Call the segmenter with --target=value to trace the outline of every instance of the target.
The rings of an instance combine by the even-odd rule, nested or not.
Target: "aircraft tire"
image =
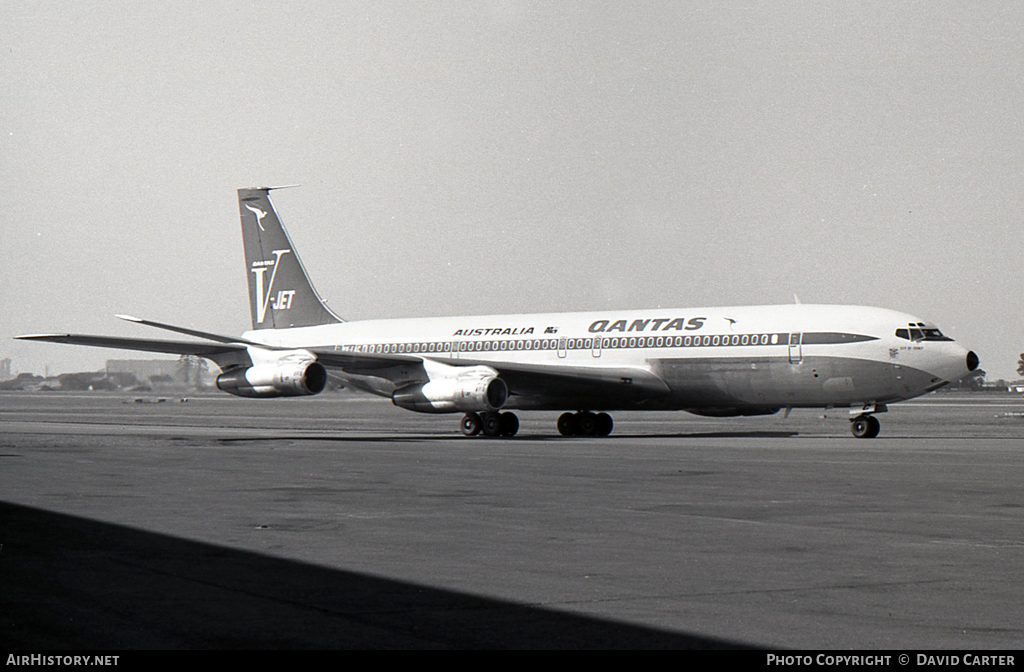
[[[480,433],[482,426],[480,415],[474,412],[465,414],[460,423],[460,428],[463,434],[467,436],[474,436]]]
[[[597,436],[606,436],[610,435],[613,429],[614,425],[612,417],[608,414],[603,412],[596,415],[596,420]]]
[[[859,416],[851,421],[851,433],[856,438],[868,439],[877,437],[880,431],[880,422],[874,416],[867,415],[863,416]]]
[[[513,436],[518,432],[520,425],[518,417],[514,413],[508,412],[504,412],[499,415],[500,432],[501,436],[509,437]]]
[[[501,431],[501,422],[499,413],[487,412],[482,419],[482,433],[488,437],[496,437],[500,435]]]
[[[597,417],[594,413],[588,412],[582,412],[578,414],[577,423],[578,433],[583,436],[594,436],[598,434],[598,426]]]
[[[563,436],[573,436],[577,434],[578,430],[578,424],[576,415],[572,413],[567,412],[560,415],[557,421],[557,428],[559,433]]]

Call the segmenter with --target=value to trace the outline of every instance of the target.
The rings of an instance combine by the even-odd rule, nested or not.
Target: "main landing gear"
[[[460,429],[465,436],[512,437],[519,431],[519,419],[514,413],[493,411],[482,413],[470,412],[465,414],[460,423]],[[586,410],[574,413],[564,413],[558,418],[557,427],[560,434],[564,436],[608,436],[613,430],[613,419],[606,413],[593,413]]]
[[[470,412],[463,416],[460,425],[462,433],[468,436],[474,436],[482,433],[484,436],[493,437],[503,436],[510,437],[517,433],[519,428],[519,418],[512,412],[487,412],[481,415],[475,412]]]
[[[564,436],[608,436],[613,430],[613,421],[611,416],[604,412],[596,414],[588,411],[580,411],[575,413],[564,413],[558,418],[557,427],[560,434]]]

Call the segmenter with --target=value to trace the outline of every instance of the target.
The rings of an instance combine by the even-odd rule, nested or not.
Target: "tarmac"
[[[187,397],[98,393],[2,393],[0,397],[0,650],[432,648],[767,649],[1019,649],[1024,641],[1024,400],[1020,395],[937,394],[890,407],[877,440],[852,439],[846,410],[795,410],[787,416],[711,420],[682,413],[616,413],[613,435],[603,439],[558,437],[553,413],[521,413],[521,434],[508,440],[459,435],[458,417],[411,414],[380,400],[341,392],[300,399],[249,400],[210,394]]]

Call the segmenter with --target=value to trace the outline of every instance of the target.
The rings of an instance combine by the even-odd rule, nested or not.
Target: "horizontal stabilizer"
[[[222,343],[238,343],[260,347],[269,347],[264,345],[238,337],[226,336],[153,321],[126,315],[116,315],[117,318],[131,322],[193,336]]]

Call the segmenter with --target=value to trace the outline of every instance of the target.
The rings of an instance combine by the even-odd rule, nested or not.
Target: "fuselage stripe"
[[[585,337],[565,338],[452,340],[416,342],[351,344],[337,346],[337,350],[351,352],[373,354],[431,354],[459,352],[545,351],[611,350],[618,349],[647,349],[717,347],[785,346],[800,342],[804,345],[822,345],[845,344],[878,340],[875,336],[833,332],[777,333],[736,334],[718,334],[662,336]]]

